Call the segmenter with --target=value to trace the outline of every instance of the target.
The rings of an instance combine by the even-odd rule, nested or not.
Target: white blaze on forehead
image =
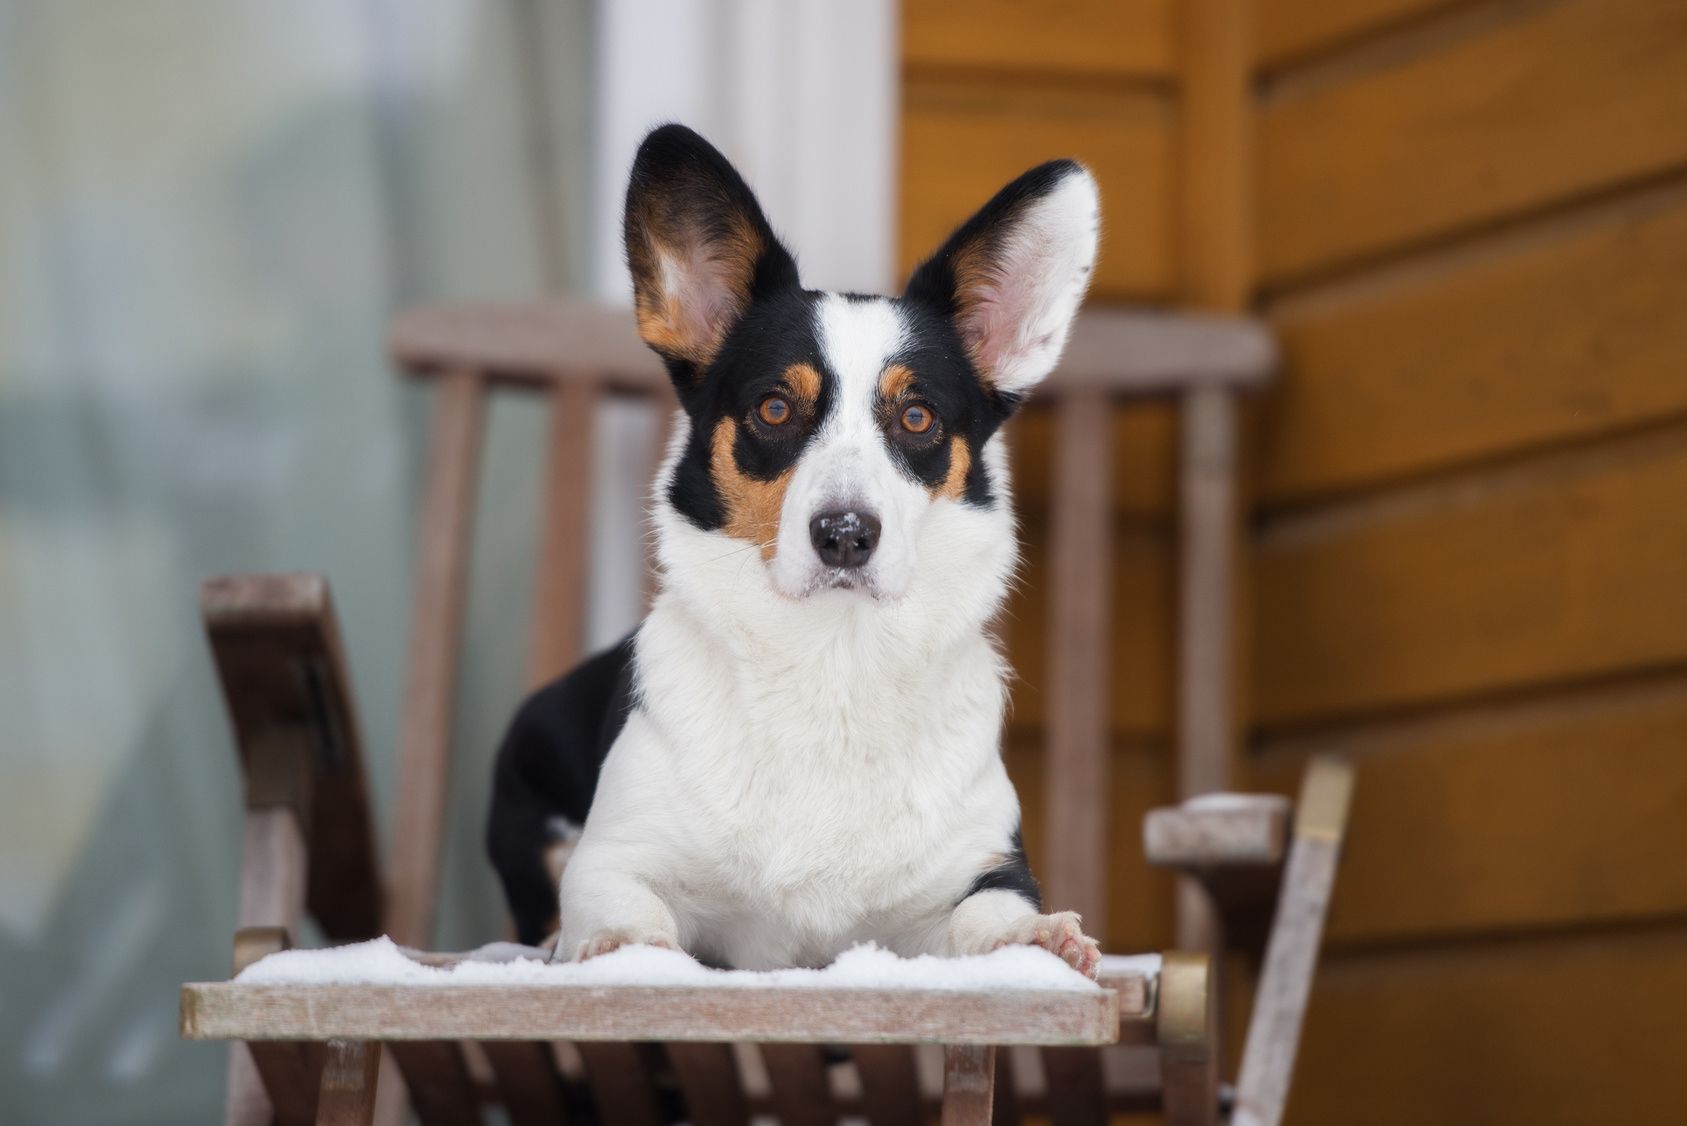
[[[886,299],[853,300],[829,293],[821,301],[818,312],[818,334],[825,362],[838,381],[833,420],[844,424],[864,418],[871,423],[871,408],[881,374],[892,358],[901,351],[904,341],[904,326],[896,308]]]

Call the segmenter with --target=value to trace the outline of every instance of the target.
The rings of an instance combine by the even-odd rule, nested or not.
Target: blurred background
[[[310,0],[0,0],[0,1122],[203,1122],[221,1113],[223,1050],[175,1040],[177,983],[226,974],[239,868],[240,778],[195,606],[199,579],[221,571],[312,569],[329,574],[345,629],[379,810],[389,816],[428,392],[395,377],[383,354],[387,318],[414,302],[574,294],[624,300],[617,213],[633,146],[651,123],[680,119],[709,135],[745,172],[814,286],[884,290],[1008,177],[1052,155],[1079,156],[1100,176],[1107,227],[1093,301],[1257,312],[1280,337],[1285,370],[1249,413],[1240,785],[1291,792],[1310,753],[1339,748],[1359,764],[1356,804],[1290,1110],[1294,1123],[1670,1121],[1657,1091],[1687,1051],[1687,7],[1673,0],[801,0]],[[1171,799],[1176,426],[1169,407],[1143,406],[1117,416],[1111,948],[1156,949],[1171,943],[1172,885],[1141,863],[1140,814]],[[522,691],[544,431],[543,405],[504,395],[489,415],[472,565],[438,945],[459,948],[499,936],[502,902],[478,844],[492,749]],[[614,640],[640,613],[638,509],[656,441],[650,418],[609,405],[597,417],[590,641]],[[1007,744],[1037,862],[1043,658],[1042,605],[1050,432],[1033,412],[1014,433],[1030,553],[1006,640],[1021,674]]]

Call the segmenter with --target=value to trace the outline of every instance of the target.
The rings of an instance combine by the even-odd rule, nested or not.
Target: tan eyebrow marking
[[[820,374],[811,364],[800,362],[789,366],[784,373],[784,380],[794,394],[805,401],[811,407],[818,402],[821,390],[822,378]]]
[[[879,379],[878,392],[882,399],[893,402],[907,393],[911,388],[915,377],[911,369],[902,364],[891,364],[884,369]]]

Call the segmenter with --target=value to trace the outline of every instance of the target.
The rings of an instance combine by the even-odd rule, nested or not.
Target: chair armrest
[[[201,586],[201,612],[244,771],[248,809],[287,804],[297,813],[309,860],[305,903],[329,937],[343,942],[379,934],[382,898],[362,750],[345,656],[327,580],[316,574],[219,575]]]

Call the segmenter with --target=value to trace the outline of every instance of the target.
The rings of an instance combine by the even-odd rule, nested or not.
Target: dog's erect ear
[[[950,317],[982,379],[1011,405],[1048,374],[1057,363],[1093,271],[1099,232],[1099,201],[1095,182],[1088,171],[1071,160],[1058,160],[1034,168],[1006,186],[947,240],[937,253],[914,271],[904,295]]]
[[[774,236],[751,190],[723,155],[694,131],[679,125],[667,125],[650,132],[641,145],[634,162],[625,204],[624,239],[635,291],[635,306],[640,337],[669,362],[681,386],[712,361],[723,340],[757,295],[798,283],[794,260]]]

